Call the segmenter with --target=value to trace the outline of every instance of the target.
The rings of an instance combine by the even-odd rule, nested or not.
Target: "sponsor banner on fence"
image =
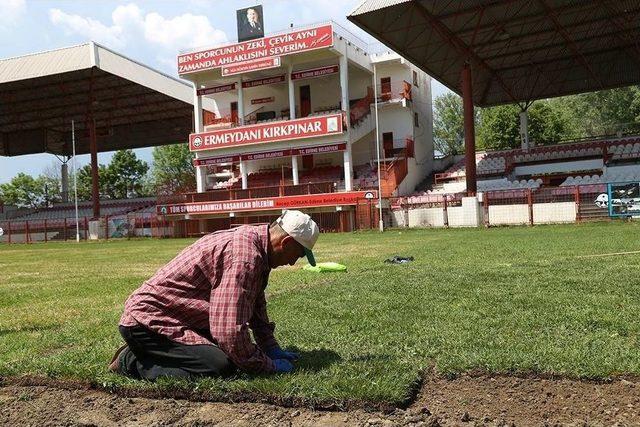
[[[261,59],[283,56],[333,46],[333,31],[331,23],[313,28],[303,29],[276,35],[201,51],[183,54],[178,56],[178,74],[182,75],[215,69],[225,66]]]
[[[253,211],[276,210],[288,208],[305,208],[331,206],[351,205],[355,205],[364,200],[377,197],[377,192],[373,191],[354,191],[350,192],[341,192],[266,198],[208,202],[187,203],[166,205],[158,205],[156,208],[159,215],[207,214],[211,214],[235,212]]]
[[[258,99],[251,99],[251,104],[253,105],[266,103],[270,103],[275,101],[275,97],[273,96],[269,96],[271,97],[256,98]]]
[[[343,132],[341,113],[322,116],[306,117],[305,118],[245,126],[191,134],[189,140],[190,151],[211,150],[236,146],[267,143],[339,134]]]
[[[208,88],[200,89],[197,90],[197,95],[200,96],[211,94],[219,93],[228,91],[233,90],[236,88],[236,83],[231,83],[233,84],[228,84],[220,86],[212,87]]]
[[[338,143],[329,145],[290,149],[266,152],[250,153],[248,154],[209,158],[201,159],[194,159],[193,164],[194,166],[217,165],[225,163],[235,163],[241,160],[259,160],[276,158],[300,155],[308,155],[346,151],[346,143]]]
[[[221,76],[229,76],[253,71],[269,69],[278,67],[281,65],[281,61],[280,57],[274,57],[272,58],[268,58],[245,62],[222,67],[221,72]]]
[[[339,69],[339,65],[332,65],[328,66],[294,72],[291,75],[291,79],[294,80],[314,78],[332,74],[338,73]]]
[[[285,74],[271,77],[263,78],[242,82],[242,88],[250,88],[263,85],[267,85],[280,83],[285,82]]]

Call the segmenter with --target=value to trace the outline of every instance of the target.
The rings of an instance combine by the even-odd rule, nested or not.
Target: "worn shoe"
[[[119,372],[120,364],[120,356],[123,351],[127,348],[127,344],[123,344],[120,348],[118,348],[109,365],[108,366],[109,371],[116,373]]]

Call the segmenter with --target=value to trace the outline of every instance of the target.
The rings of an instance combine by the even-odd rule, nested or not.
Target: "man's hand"
[[[293,371],[294,367],[292,363],[289,360],[285,359],[275,359],[273,360],[275,367],[275,371],[278,373],[289,373]]]
[[[296,361],[301,357],[298,353],[286,351],[282,350],[280,347],[276,347],[266,352],[267,356],[274,360],[279,359],[285,359],[291,361]]]

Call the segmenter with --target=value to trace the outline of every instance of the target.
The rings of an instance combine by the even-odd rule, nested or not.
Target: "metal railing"
[[[38,243],[76,241],[76,232],[79,232],[79,239],[85,241],[90,239],[90,217],[85,216],[79,218],[77,228],[75,217],[52,219],[22,220],[16,219],[0,221],[0,227],[3,228],[4,234],[0,239],[3,243]],[[98,237],[102,239],[142,237],[173,237],[173,221],[167,219],[154,213],[129,213],[120,215],[107,215],[99,219],[100,227]]]
[[[256,186],[246,189],[232,188],[228,189],[212,190],[200,193],[189,193],[167,196],[160,196],[158,200],[158,204],[167,204],[224,201],[272,197],[278,197],[296,195],[330,193],[335,192],[335,187],[334,182],[319,182],[317,183],[308,183],[296,185]]]

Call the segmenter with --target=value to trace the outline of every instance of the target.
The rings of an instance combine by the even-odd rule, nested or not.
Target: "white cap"
[[[319,236],[319,227],[310,216],[297,210],[285,210],[282,214],[276,221],[285,232],[303,246],[308,260],[311,265],[315,266],[315,259],[312,250]]]

